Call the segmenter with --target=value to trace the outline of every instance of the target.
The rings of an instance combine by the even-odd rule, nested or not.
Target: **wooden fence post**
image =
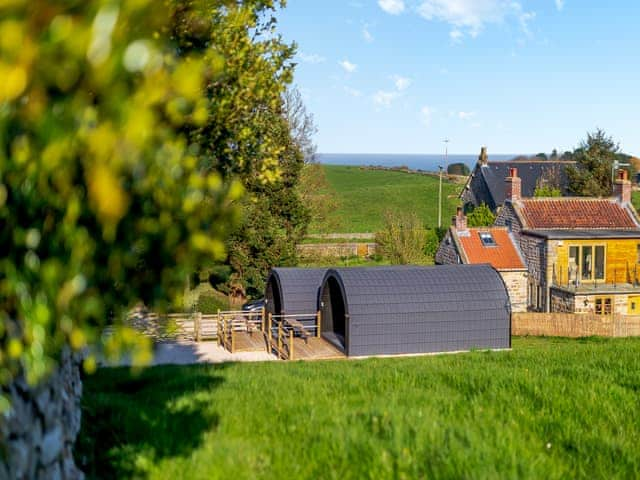
[[[220,309],[218,309],[217,312],[217,331],[216,333],[218,341],[218,345],[224,345],[223,340],[224,329],[222,323],[220,313]]]
[[[266,310],[264,306],[261,310],[261,329],[263,333],[265,330],[265,318]]]
[[[281,359],[282,357],[282,319],[278,324],[278,355]]]
[[[194,319],[194,337],[196,342],[200,342],[201,340],[201,325],[202,313],[200,312],[196,312]]]
[[[321,336],[321,331],[322,315],[322,311],[320,310],[318,310],[317,315],[317,335],[316,335],[319,339]]]
[[[231,353],[234,353],[235,349],[235,330],[234,319],[231,319],[230,323],[231,325]]]
[[[289,332],[289,344],[290,342],[289,349],[289,360],[293,360],[294,358],[294,337],[293,330],[292,328]]]
[[[271,354],[272,352],[272,313],[268,313],[267,324],[267,328],[266,332],[267,338],[267,343],[268,353]]]

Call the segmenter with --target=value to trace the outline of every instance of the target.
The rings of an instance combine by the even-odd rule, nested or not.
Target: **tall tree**
[[[595,131],[587,133],[587,138],[573,151],[572,160],[576,160],[576,165],[567,167],[567,173],[569,180],[569,189],[572,194],[579,196],[591,196],[602,197],[611,195],[612,189],[612,164],[617,158],[619,147],[617,143],[600,128]]]
[[[194,0],[189,2],[109,1],[16,0],[0,3],[0,283],[0,384],[6,383],[22,371],[34,383],[54,366],[59,349],[66,343],[79,350],[96,338],[107,318],[117,318],[138,300],[158,309],[179,304],[184,278],[208,259],[225,259],[225,241],[241,214],[243,191],[270,190],[274,184],[290,181],[282,157],[285,126],[279,121],[280,96],[291,77],[293,49],[272,34],[275,1]],[[110,340],[113,348],[129,343],[133,337],[124,330]]]

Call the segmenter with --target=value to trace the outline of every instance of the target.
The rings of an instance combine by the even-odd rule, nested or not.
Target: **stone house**
[[[517,168],[521,179],[521,197],[533,197],[537,187],[544,185],[551,187],[559,188],[563,196],[568,195],[568,177],[566,171],[567,167],[576,163],[572,161],[548,160],[532,160],[490,161],[487,155],[486,146],[482,148],[478,161],[467,180],[466,184],[459,195],[466,212],[471,208],[485,203],[495,214],[504,203],[506,196],[505,184],[504,180],[511,168]]]
[[[440,245],[435,257],[435,262],[442,265],[449,264],[490,264],[498,271],[507,289],[512,312],[522,312],[527,310],[527,267],[513,236],[506,227],[493,227],[471,228],[467,226],[467,219],[460,207],[453,220],[452,224]]]
[[[506,200],[494,224],[507,228],[516,240],[528,267],[527,301],[529,311],[610,314],[640,314],[640,220],[631,203],[631,185],[626,171],[620,170],[614,186],[614,196],[609,198],[564,197],[554,198],[523,198],[521,194],[521,181],[516,168],[512,168],[505,182]]]

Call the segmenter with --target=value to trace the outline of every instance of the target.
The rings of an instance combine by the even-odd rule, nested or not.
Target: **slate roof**
[[[566,173],[566,168],[576,163],[571,161],[520,161],[492,162],[490,161],[485,165],[478,166],[496,206],[502,205],[506,197],[506,187],[505,178],[509,176],[510,168],[517,168],[518,175],[521,179],[521,193],[522,197],[533,197],[539,179],[546,173],[553,176],[558,175],[558,182],[563,196],[568,195],[568,177]]]
[[[516,210],[524,223],[524,228],[530,230],[546,229],[551,230],[570,229],[595,230],[599,229],[610,230],[614,229],[629,230],[638,230],[639,226],[629,208],[614,199],[594,198],[566,198],[522,199],[516,203]]]
[[[399,354],[465,350],[473,348],[510,348],[510,304],[506,288],[498,272],[489,265],[444,265],[430,267],[398,266],[363,268],[341,268],[328,270],[322,285],[327,285],[331,276],[338,282],[344,295],[347,318],[347,354],[351,356],[386,354]]]
[[[506,227],[492,227],[490,228],[472,228],[462,231],[452,229],[461,248],[465,262],[472,264],[489,264],[498,270],[522,270],[527,268],[514,240]],[[492,246],[485,246],[481,240],[480,233],[490,233],[496,244]]]
[[[303,315],[315,313],[318,307],[318,295],[320,286],[327,269],[293,268],[275,268],[271,270],[267,283],[275,281],[279,286],[281,310],[283,314],[298,314]]]

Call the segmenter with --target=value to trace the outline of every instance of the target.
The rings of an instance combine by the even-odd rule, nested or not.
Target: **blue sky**
[[[490,153],[530,153],[574,148],[587,132],[600,126],[618,141],[625,152],[640,155],[640,36],[637,32],[640,2],[619,0],[367,0],[288,0],[288,6],[279,13],[279,29],[286,40],[298,43],[296,82],[319,128],[316,138],[319,153],[440,153],[443,149],[442,139],[449,138],[451,153],[476,153],[486,144]]]

